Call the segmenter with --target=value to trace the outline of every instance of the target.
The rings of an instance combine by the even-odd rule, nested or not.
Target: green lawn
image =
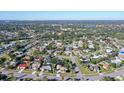
[[[97,75],[99,74],[93,71],[90,71],[86,66],[82,65],[80,67],[81,72],[86,75]]]
[[[100,72],[103,73],[111,73],[116,69],[112,67],[111,67],[107,70],[102,67],[99,68],[101,68]]]
[[[6,59],[6,61],[10,60],[11,58],[8,54],[4,54],[2,57]]]
[[[85,65],[81,64],[80,63],[80,59],[78,57],[77,62],[77,66],[78,64],[80,71],[81,69],[82,74],[89,75],[97,75],[99,74],[93,71],[90,71]]]

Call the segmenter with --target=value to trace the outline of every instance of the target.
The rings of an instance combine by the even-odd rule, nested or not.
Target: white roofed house
[[[72,52],[74,53],[72,54],[82,56],[81,51],[77,50],[76,50]]]
[[[72,52],[70,51],[64,51],[64,53],[68,56],[72,54]]]
[[[82,40],[79,40],[78,45],[80,47],[84,46],[83,45],[83,44]]]
[[[93,42],[89,40],[88,43],[89,43],[88,46],[90,48],[94,48],[94,46]]]
[[[62,42],[57,42],[56,45],[57,47],[61,47],[62,46]]]
[[[94,54],[92,58],[96,59],[102,57],[99,55]]]
[[[73,40],[72,47],[75,49],[79,48],[78,47],[78,42],[74,41]]]
[[[53,69],[52,68],[52,64],[50,63],[45,63],[47,64],[43,64],[40,68],[41,71],[52,71]]]
[[[84,50],[82,51],[87,53],[91,50],[87,49],[83,49]]]
[[[114,63],[118,66],[120,66],[120,65],[122,61],[119,57],[115,57],[115,59],[110,61],[112,62],[110,63]]]
[[[64,63],[60,62],[56,64],[56,67],[57,73],[63,74],[68,70],[66,69],[68,68],[64,67]]]
[[[111,54],[113,51],[111,47],[107,47],[105,51],[107,54]]]
[[[67,69],[68,68],[62,67],[61,67],[59,71],[61,72],[59,73],[65,73]]]
[[[88,47],[90,48],[94,48],[94,45],[93,44],[89,44]]]

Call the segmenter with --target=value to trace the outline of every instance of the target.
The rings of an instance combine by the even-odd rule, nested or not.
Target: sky
[[[0,20],[124,20],[124,11],[102,11],[104,12],[100,11],[0,11]]]

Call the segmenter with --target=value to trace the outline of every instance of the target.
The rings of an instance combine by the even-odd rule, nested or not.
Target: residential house
[[[52,69],[51,65],[44,65],[40,68],[42,71],[47,70],[48,71],[52,71]]]
[[[120,66],[120,65],[122,61],[119,57],[115,57],[115,59],[110,61],[112,62],[110,63],[114,63],[118,66]]]
[[[26,63],[23,63],[19,65],[18,68],[19,69],[26,69],[28,67]]]
[[[111,48],[107,48],[106,51],[107,54],[111,54],[113,50]]]
[[[122,52],[119,52],[118,57],[122,60],[124,61],[124,51],[120,51]]]
[[[109,63],[103,63],[103,68],[107,70],[109,69],[110,65]]]
[[[100,67],[97,65],[92,64],[88,64],[87,67],[92,71],[96,72],[100,72]]]
[[[35,58],[35,61],[41,61],[39,62],[44,61],[44,57],[40,56],[39,56]]]

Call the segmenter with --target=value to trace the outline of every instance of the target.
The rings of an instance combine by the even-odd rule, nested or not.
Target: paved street
[[[106,74],[107,73],[95,76],[87,76],[82,74],[79,68],[80,67],[76,67],[79,69],[79,73],[77,73],[75,77],[78,77],[82,79],[80,80],[84,79],[85,80],[89,79],[87,80],[94,81],[101,80],[103,77],[108,76],[114,77],[119,76],[123,76],[124,74],[124,68],[120,70],[116,71],[115,72]],[[73,63],[77,64],[76,61],[76,57],[72,56],[70,56],[71,59]]]
[[[82,74],[79,69],[79,73],[78,73],[74,76],[77,77],[82,80],[84,80],[82,79],[83,77],[85,81],[86,79],[87,81],[87,79],[91,81],[95,81],[100,80],[105,76],[112,76],[110,77],[123,76],[124,74],[124,69],[123,69],[116,71],[112,73],[107,74],[103,74],[96,76],[88,76],[82,75]],[[22,78],[32,78],[34,79],[41,78],[41,79],[45,76],[43,75],[39,76],[39,77],[35,75],[24,73],[19,73],[15,71],[13,72],[14,74],[14,76],[18,77],[18,80]],[[6,74],[12,73],[12,71],[2,70],[1,71],[2,73],[8,75]],[[75,57],[72,57],[73,61],[74,63],[75,61]],[[50,76],[49,78],[51,78]]]
[[[90,80],[94,80],[93,81],[97,80],[101,80],[102,78],[106,76],[115,77],[120,76],[124,76],[124,69],[123,69],[116,71],[112,73],[99,75],[97,76],[90,76],[86,77]]]
[[[74,62],[77,66],[76,68],[75,66],[75,70],[79,72],[77,73],[75,73],[75,77],[73,78],[83,80],[88,80],[93,81],[100,80],[105,76],[112,76],[110,77],[123,76],[124,74],[124,69],[119,70],[112,73],[106,74],[100,74],[96,76],[89,76],[83,75],[78,66],[77,63],[77,57],[73,56],[70,56],[70,60],[71,60],[73,64]],[[23,73],[14,72],[14,76],[18,77],[18,80],[22,78],[31,78],[35,79],[40,78],[42,79],[44,75],[37,76],[34,74],[28,74],[21,72]],[[10,73],[11,73],[11,71],[3,70],[2,69],[2,73],[6,74],[6,75]]]
[[[79,72],[75,74],[75,78],[78,79],[82,80],[83,78],[82,72],[81,72],[77,64],[77,57],[71,55],[70,58],[73,64],[74,62],[77,66],[76,68],[75,66],[75,70]]]

